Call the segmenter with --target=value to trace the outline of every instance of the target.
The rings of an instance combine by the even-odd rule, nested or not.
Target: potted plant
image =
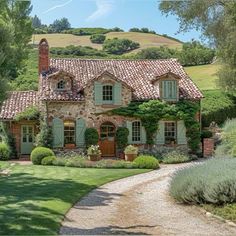
[[[92,145],[88,148],[87,153],[90,161],[99,161],[101,158],[101,151],[99,145]]]
[[[137,157],[138,153],[138,148],[132,145],[130,145],[126,147],[124,152],[125,154],[125,160],[128,161],[132,161]]]

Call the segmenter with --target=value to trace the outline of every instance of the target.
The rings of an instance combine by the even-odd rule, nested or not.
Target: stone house
[[[93,127],[97,129],[100,137],[99,143],[103,157],[111,157],[116,155],[116,147],[115,132],[118,127],[127,127],[129,130],[129,143],[137,145],[141,148],[145,148],[146,138],[145,130],[140,120],[119,116],[110,116],[103,113],[115,108],[127,106],[132,101],[144,101],[160,99],[173,103],[181,99],[193,100],[200,104],[202,94],[186,73],[183,68],[176,59],[154,60],[129,60],[85,59],[49,59],[49,46],[46,39],[42,39],[39,44],[39,86],[38,91],[17,91],[9,93],[9,96],[2,105],[0,113],[0,120],[6,123],[15,138],[17,151],[20,156],[30,154],[34,144],[35,135],[39,131],[35,121],[14,121],[16,114],[23,111],[29,106],[36,105],[44,112],[53,131],[53,144],[54,148],[62,149],[73,148],[78,149],[84,147],[84,132],[87,127]],[[156,135],[154,148],[163,149],[175,148],[185,150],[187,149],[186,129],[183,121],[169,121],[161,120],[159,123],[159,129]],[[170,137],[176,141],[174,147],[169,144]],[[196,119],[200,121],[200,110]]]

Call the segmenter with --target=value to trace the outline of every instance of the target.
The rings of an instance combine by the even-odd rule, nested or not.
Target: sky
[[[176,34],[179,28],[179,24],[176,16],[169,16],[167,17],[160,12],[158,8],[159,3],[158,0],[31,0],[33,7],[31,15],[37,15],[44,24],[50,24],[56,19],[60,19],[63,17],[67,17],[72,27],[99,27],[110,28],[119,27],[127,31],[131,28],[136,27],[140,28],[145,27],[154,30],[159,34],[167,34],[185,42],[193,39],[200,40],[200,32],[193,30],[189,32]]]

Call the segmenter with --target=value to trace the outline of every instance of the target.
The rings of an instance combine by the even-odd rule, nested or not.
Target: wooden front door
[[[22,155],[26,155],[30,154],[33,149],[34,145],[34,126],[32,125],[22,125],[21,128],[21,153]]]
[[[103,123],[100,128],[100,147],[102,154],[103,157],[114,157],[115,155],[115,128],[114,124],[113,124],[109,122],[105,122],[107,123]]]

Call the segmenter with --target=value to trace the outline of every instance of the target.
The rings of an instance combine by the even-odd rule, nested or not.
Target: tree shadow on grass
[[[36,177],[30,174],[24,173],[13,173],[11,176],[0,178],[0,235],[46,235],[57,234],[59,230],[61,221],[71,204],[75,204],[80,198],[96,187],[97,186],[82,183],[69,179],[65,180],[55,179],[48,179]],[[107,205],[112,199],[112,194],[106,195],[101,192],[101,196],[99,201],[93,204]]]

